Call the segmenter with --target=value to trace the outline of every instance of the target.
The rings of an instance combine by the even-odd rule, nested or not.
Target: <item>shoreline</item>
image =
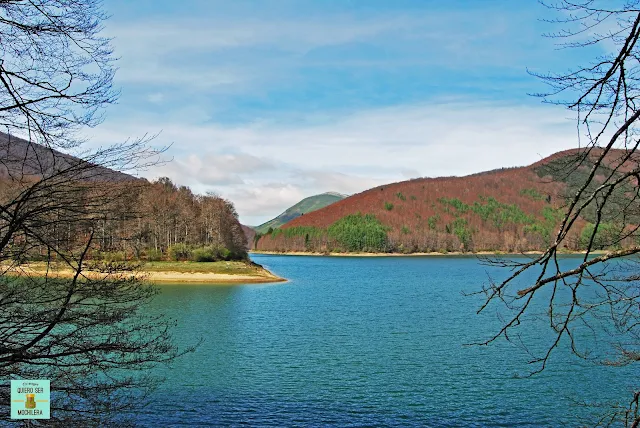
[[[251,250],[249,254],[275,255],[288,256],[314,256],[337,257],[425,257],[462,256],[466,257],[475,256],[532,256],[545,254],[541,251],[530,251],[518,253],[488,252],[446,252],[448,253],[434,252],[402,253],[365,253],[361,252],[355,253],[344,253],[298,252],[287,252],[267,251]],[[584,251],[559,252],[558,255],[585,255]],[[600,251],[592,251],[591,254],[603,254],[606,252]]]
[[[138,272],[141,278],[145,281],[160,285],[165,285],[169,283],[180,284],[224,285],[260,284],[286,282],[289,280],[278,276],[263,267],[259,267],[256,275],[219,273],[211,272],[189,272],[167,271],[149,271],[141,270]],[[44,270],[32,268],[27,265],[8,272],[18,276],[23,275],[48,276],[60,278],[72,278],[75,273],[70,269],[52,269],[48,271]],[[86,270],[82,273],[89,278],[101,275],[99,272]]]
[[[257,284],[266,283],[272,283],[287,282],[287,279],[279,277],[266,269],[262,268],[260,275],[225,274],[219,273],[187,272],[174,272],[170,271],[162,272],[142,272],[146,280],[156,284],[169,283],[202,284],[221,285]]]

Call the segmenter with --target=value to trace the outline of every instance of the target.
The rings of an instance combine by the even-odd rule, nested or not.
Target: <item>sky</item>
[[[558,49],[557,41],[542,35],[558,29],[543,20],[557,16],[534,0],[253,0],[233,0],[105,0],[104,7],[111,16],[103,33],[112,38],[119,69],[114,82],[121,93],[118,103],[107,110],[104,122],[90,131],[91,144],[106,145],[157,133],[153,146],[171,145],[164,155],[168,162],[140,173],[150,179],[166,176],[198,193],[213,192],[234,202],[243,224],[257,225],[272,218],[305,197],[329,191],[352,194],[383,184],[412,178],[463,175],[503,167],[527,165],[560,150],[578,146],[575,118],[570,112],[529,95],[546,89],[541,82],[527,72],[560,72],[584,62],[585,51]]]

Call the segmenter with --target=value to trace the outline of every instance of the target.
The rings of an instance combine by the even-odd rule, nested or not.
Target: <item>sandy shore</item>
[[[286,279],[277,276],[265,269],[259,268],[255,275],[237,274],[228,274],[208,272],[174,272],[170,271],[154,272],[139,272],[145,279],[153,283],[179,283],[210,284],[220,285],[223,284],[248,284],[286,282]],[[71,278],[74,276],[74,272],[69,269],[50,270],[48,273],[44,270],[34,269],[27,266],[21,266],[19,270],[9,271],[17,275],[28,275],[43,276],[47,275],[52,277]],[[91,278],[101,277],[102,273],[90,271],[85,271],[84,276]]]
[[[148,280],[155,283],[178,283],[223,284],[267,283],[284,282],[287,280],[277,276],[264,269],[260,275],[243,275],[212,273],[201,273],[195,272],[191,273],[173,272],[154,272],[146,273]]]

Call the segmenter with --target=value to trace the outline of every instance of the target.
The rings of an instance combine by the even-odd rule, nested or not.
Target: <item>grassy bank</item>
[[[143,266],[143,270],[147,272],[167,272],[192,273],[209,273],[228,274],[251,275],[259,274],[261,268],[244,262],[236,261],[199,262],[186,261],[156,261],[152,262],[146,262]]]

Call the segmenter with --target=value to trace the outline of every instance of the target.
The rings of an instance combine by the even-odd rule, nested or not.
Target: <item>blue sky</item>
[[[526,71],[564,71],[594,52],[557,49],[554,41],[541,35],[555,29],[540,19],[556,16],[534,0],[431,1],[425,0],[302,0],[226,1],[105,0],[105,8],[111,15],[104,32],[113,38],[119,68],[115,83],[122,93],[118,104],[108,109],[105,122],[90,132],[95,144],[106,144],[160,131],[155,145],[173,144],[167,154],[171,163],[141,173],[148,178],[167,176],[202,193],[212,191],[233,201],[244,224],[255,225],[269,219],[306,196],[327,191],[352,194],[380,184],[423,176],[463,175],[504,166],[526,165],[557,151],[578,145],[571,114],[527,95],[545,88]]]

